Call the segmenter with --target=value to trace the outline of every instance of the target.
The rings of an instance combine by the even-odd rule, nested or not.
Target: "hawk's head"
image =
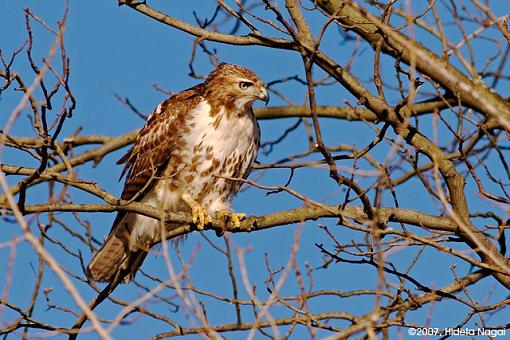
[[[261,99],[267,103],[269,99],[268,93],[264,84],[253,71],[237,65],[221,63],[208,77],[205,82],[206,96],[214,97],[214,99],[225,103],[226,106],[233,106],[238,109],[243,110],[252,105],[254,101]]]

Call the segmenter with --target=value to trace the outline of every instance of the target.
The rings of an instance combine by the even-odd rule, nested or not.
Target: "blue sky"
[[[88,1],[72,1],[65,35],[66,49],[71,61],[71,87],[78,103],[74,116],[67,123],[62,135],[66,136],[79,127],[83,127],[82,135],[92,134],[116,136],[143,126],[143,122],[116,99],[112,93],[128,98],[142,112],[149,113],[167,96],[153,88],[154,83],[174,93],[200,82],[190,77],[188,66],[193,42],[192,37],[148,18],[126,7],[118,7],[115,1]],[[269,254],[273,269],[286,264],[295,233],[301,226],[295,225],[254,233],[232,235],[236,247],[252,247],[246,255],[250,278],[263,295],[266,275],[264,253]],[[216,48],[221,61],[240,64],[253,70],[267,83],[293,74],[304,78],[302,62],[298,53],[258,47],[235,47],[210,43],[209,48]],[[0,15],[0,48],[7,54],[16,49],[26,38],[22,8],[27,7],[53,27],[63,14],[63,1],[4,1]],[[196,232],[180,245],[186,259],[198,245],[200,249],[190,275],[197,287],[228,295],[231,291],[225,260]],[[335,289],[346,291],[361,288],[376,289],[377,274],[372,268],[339,263],[314,272],[314,289]],[[234,202],[234,209],[248,214],[259,215],[302,206],[301,202],[284,193],[266,196],[264,190],[250,189],[240,194]],[[292,183],[292,188],[317,200],[332,204],[342,199],[343,195],[328,177],[325,169],[298,170]],[[23,306],[28,303],[37,260],[28,244],[18,244],[16,255],[16,270],[9,298]],[[322,124],[327,144],[333,145],[342,143],[363,148],[375,135],[365,124],[323,119]],[[459,262],[427,249],[413,271],[427,285],[437,288],[453,280],[449,266]],[[324,222],[331,228],[338,228],[332,220],[305,222],[297,258],[301,272],[305,271],[305,261],[314,269],[322,264],[322,256],[314,244],[321,243],[332,246],[317,225]],[[120,150],[104,158],[95,169],[89,163],[80,169],[78,176],[98,183],[105,189],[117,195],[121,192],[122,183],[117,181],[121,168],[114,163],[126,150]],[[158,7],[183,20],[193,21],[192,10],[201,18],[212,16],[215,6],[213,1],[172,1]],[[438,205],[430,200],[422,187],[411,181],[398,190],[401,206],[437,214]],[[373,298],[331,299],[321,298],[310,302],[318,310],[343,310],[356,314],[371,311]],[[159,331],[169,331],[167,325],[144,317],[140,322],[119,326],[112,335],[119,339],[135,334],[137,338],[144,338]],[[301,126],[271,154],[258,156],[260,162],[272,162],[307,148],[304,130]],[[341,63],[347,62],[354,44],[342,42],[336,28],[329,28],[322,47]],[[317,89],[317,97],[320,105],[342,105],[345,100],[355,105],[356,100],[344,89],[337,85]],[[447,301],[433,308],[432,324],[436,327],[452,326],[461,321],[455,317],[459,304]],[[43,280],[43,287],[52,289],[51,297],[58,303],[77,309],[56,278],[48,271]],[[83,219],[90,221],[95,237],[100,240],[109,230],[114,214],[95,214],[81,214]],[[262,141],[274,140],[296,120],[261,121]],[[68,327],[75,318],[54,310],[47,310],[42,295],[35,314],[40,318]],[[53,38],[39,25],[34,23],[34,54],[40,58],[46,55]],[[365,80],[370,80],[373,70],[365,65],[373,56],[372,50],[364,47],[352,69]],[[299,105],[305,101],[306,88],[296,82],[275,87]],[[211,324],[233,322],[232,315],[224,317],[225,305],[206,300]],[[20,98],[18,93],[8,91],[0,95],[1,124]],[[266,171],[259,181],[267,185],[283,185],[289,176],[286,170]],[[483,297],[487,291],[494,288],[494,298],[507,294],[490,278],[482,280],[472,296]],[[416,252],[416,248],[401,250],[390,258],[404,271]],[[16,136],[32,135],[26,110],[11,131]],[[152,255],[142,267],[155,275],[165,275],[162,260]],[[364,236],[345,228],[334,232],[342,242],[362,241]],[[49,244],[48,249],[70,269],[78,271],[76,260],[66,258],[61,250]],[[143,292],[132,285],[120,286],[116,294],[127,299],[134,299]],[[196,66],[197,73],[206,75],[212,68],[206,55],[198,52]],[[2,162],[18,164],[27,158],[9,150],[3,155]],[[0,236],[2,242],[22,233],[13,223],[1,227],[8,231]],[[29,191],[29,202],[44,201],[45,188],[35,188]],[[24,58],[20,57],[14,68],[30,79],[31,75]],[[106,304],[97,309],[100,316],[111,317],[119,309]],[[310,19],[310,24],[316,33],[326,18],[314,14]],[[78,243],[54,229],[51,236],[68,241],[70,247],[78,247]],[[285,292],[298,292],[296,280],[292,275],[284,287]],[[95,202],[94,198],[75,191],[74,202]],[[390,76],[393,71],[391,58],[383,59],[383,74]],[[417,322],[421,322],[429,310],[425,308],[409,314]],[[374,149],[374,154],[382,161],[388,150],[387,144]],[[79,290],[88,301],[94,296],[92,290],[83,286]],[[187,323],[182,313],[167,312],[172,319]],[[6,263],[9,249],[0,249],[0,263]],[[491,52],[482,49],[475,51],[481,61]],[[270,105],[285,105],[283,101],[273,94]],[[471,269],[462,263],[457,270],[463,276]],[[501,94],[509,96],[508,82],[502,82]],[[501,11],[509,12],[508,2],[500,1]],[[14,316],[5,311],[0,320],[9,320]],[[231,333],[228,338],[243,338],[244,334]],[[63,213],[61,218],[71,224],[73,219]],[[212,240],[223,245],[212,233],[206,233]],[[467,190],[475,196],[474,186],[471,182]],[[494,314],[495,321],[504,319],[502,314]],[[166,307],[157,305],[152,307],[161,312]],[[87,261],[92,254],[83,249]],[[307,335],[305,328],[295,334]],[[172,258],[177,266],[178,260],[172,251]],[[5,282],[0,272],[0,287]],[[248,298],[242,287],[242,298]],[[83,339],[96,337],[86,334]],[[481,210],[487,206],[479,202]],[[335,324],[346,326],[344,321]],[[242,312],[249,315],[248,309]]]

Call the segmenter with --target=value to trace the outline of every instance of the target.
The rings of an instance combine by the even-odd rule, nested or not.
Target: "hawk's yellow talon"
[[[212,223],[212,219],[206,209],[204,208],[197,202],[187,195],[183,195],[183,199],[190,207],[192,211],[192,222],[196,225],[198,230],[203,230],[206,225]]]
[[[224,226],[225,227],[229,225],[234,228],[239,228],[242,220],[247,216],[243,213],[235,213],[231,211],[225,210],[216,213],[216,217],[221,221]]]
[[[196,225],[198,230],[203,230],[205,225],[212,223],[212,219],[208,212],[201,206],[198,204],[192,207],[192,217],[193,221]]]

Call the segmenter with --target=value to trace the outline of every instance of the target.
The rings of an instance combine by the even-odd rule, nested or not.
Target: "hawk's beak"
[[[268,104],[269,100],[269,95],[266,88],[261,88],[259,95],[259,99],[265,102],[266,106]]]

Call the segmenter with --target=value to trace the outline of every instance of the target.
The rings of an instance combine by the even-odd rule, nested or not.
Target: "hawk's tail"
[[[128,245],[128,235],[127,230],[123,233],[113,231],[105,241],[103,245],[91,260],[86,269],[86,274],[89,279],[99,282],[111,282],[115,281],[127,283],[132,280],[148,253],[143,250],[130,251]]]

